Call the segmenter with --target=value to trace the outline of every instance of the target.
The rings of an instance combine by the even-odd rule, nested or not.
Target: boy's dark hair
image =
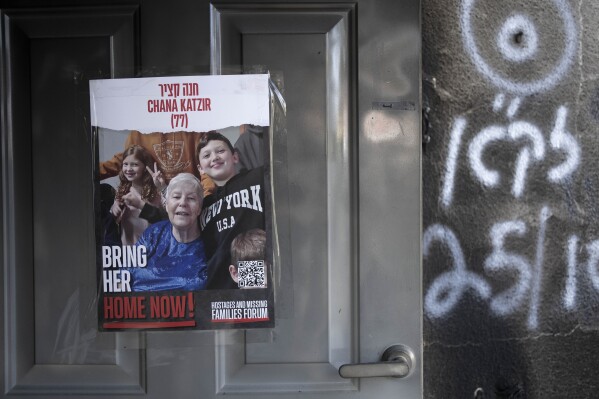
[[[201,149],[205,147],[209,142],[214,140],[223,141],[228,146],[233,154],[235,150],[229,139],[219,132],[217,131],[210,131],[208,132],[201,133],[201,136],[196,148],[196,157],[199,162],[199,156]]]
[[[231,243],[231,263],[236,269],[239,261],[260,260],[265,260],[266,240],[266,234],[264,230],[260,229],[251,229],[236,236]]]

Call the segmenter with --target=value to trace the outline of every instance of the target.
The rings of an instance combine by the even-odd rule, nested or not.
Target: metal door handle
[[[341,377],[346,378],[385,377],[390,377],[401,378],[405,377],[410,373],[412,366],[414,357],[410,349],[402,345],[392,345],[385,350],[381,357],[381,362],[369,363],[348,364],[342,365],[339,369],[339,373]]]

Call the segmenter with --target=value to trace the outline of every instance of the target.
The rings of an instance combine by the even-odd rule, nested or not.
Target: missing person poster
[[[91,123],[95,141],[96,171],[96,220],[99,329],[103,331],[138,329],[208,329],[274,327],[274,308],[272,286],[272,242],[270,228],[270,174],[268,149],[270,118],[269,75],[249,75],[201,76],[90,80]]]

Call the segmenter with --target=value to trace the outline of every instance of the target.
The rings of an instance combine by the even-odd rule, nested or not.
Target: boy
[[[241,288],[265,288],[267,283],[266,270],[267,262],[265,258],[266,250],[266,234],[264,230],[258,229],[251,229],[236,236],[231,243],[231,264],[229,267],[229,272],[234,282]]]
[[[206,243],[207,253],[209,258],[208,269],[209,274],[207,288],[212,289],[237,288],[228,271],[231,261],[231,255],[230,250],[233,239],[241,233],[253,229],[265,229],[264,200],[264,167],[259,167],[237,173],[236,166],[239,161],[238,155],[228,139],[218,132],[212,131],[205,134],[199,142],[196,153],[199,161],[198,170],[210,176],[216,185],[215,191],[204,199],[204,205],[199,218],[202,236]]]

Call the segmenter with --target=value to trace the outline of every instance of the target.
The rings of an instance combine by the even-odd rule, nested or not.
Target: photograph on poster
[[[274,296],[272,290],[272,242],[270,221],[270,167],[269,163],[270,119],[269,75],[248,75],[196,76],[92,80],[90,84],[91,124],[95,139],[96,232],[98,245],[98,317],[100,330],[261,328],[274,326]]]

